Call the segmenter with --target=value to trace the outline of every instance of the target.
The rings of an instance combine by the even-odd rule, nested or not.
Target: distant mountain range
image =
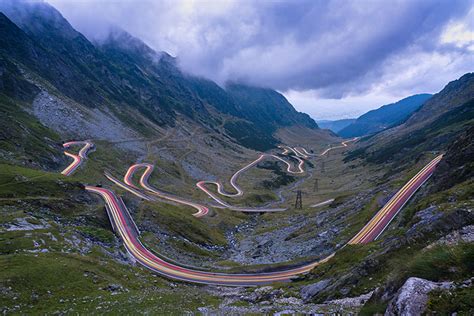
[[[348,125],[338,131],[338,135],[346,138],[366,135],[375,133],[399,124],[405,120],[425,102],[433,95],[430,94],[418,94],[403,99],[395,103],[389,104],[368,112],[364,114]]]
[[[334,132],[334,133],[338,133],[338,132],[356,121],[356,119],[342,119],[338,120],[317,120],[316,122],[320,128],[327,129],[328,129]]]

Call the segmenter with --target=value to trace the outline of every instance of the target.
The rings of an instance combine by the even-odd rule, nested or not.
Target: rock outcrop
[[[415,315],[421,315],[426,308],[429,292],[439,289],[448,289],[452,287],[452,282],[432,282],[421,278],[411,277],[405,283],[399,290],[396,295],[389,304],[385,313],[385,316],[404,315],[410,316]]]
[[[323,290],[330,284],[331,280],[330,279],[326,279],[309,285],[302,288],[300,293],[302,298],[306,301],[310,300],[313,297]]]

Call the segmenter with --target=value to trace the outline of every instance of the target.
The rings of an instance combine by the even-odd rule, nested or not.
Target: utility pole
[[[324,158],[321,162],[321,173],[324,173],[325,171],[325,162]]]
[[[317,178],[315,178],[313,190],[313,192],[318,192],[319,188],[319,179]]]
[[[295,205],[295,209],[302,209],[302,194],[301,190],[297,190],[297,193]]]

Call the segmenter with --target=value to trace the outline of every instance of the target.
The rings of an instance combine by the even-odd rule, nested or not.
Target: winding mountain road
[[[216,186],[218,193],[223,196],[230,197],[239,197],[243,195],[243,190],[237,185],[237,180],[241,173],[242,173],[254,166],[265,159],[276,159],[286,164],[287,166],[286,172],[294,174],[304,174],[303,164],[304,166],[304,160],[312,156],[325,156],[330,150],[347,147],[348,143],[356,141],[358,137],[341,142],[341,145],[331,147],[325,150],[320,154],[315,154],[309,153],[302,147],[277,146],[283,150],[282,155],[288,155],[291,151],[296,155],[292,157],[298,161],[297,170],[292,170],[292,165],[280,157],[272,154],[261,154],[257,159],[240,169],[231,176],[230,183],[236,192],[237,193],[229,193],[225,192],[223,186],[220,182],[212,181],[200,181],[195,185],[215,201],[221,205],[227,208],[239,211],[248,212],[262,212],[283,211],[287,209],[250,208],[243,208],[232,206],[220,198],[205,186],[209,184]]]
[[[290,280],[299,275],[308,272],[317,266],[333,257],[335,252],[325,258],[302,266],[281,271],[247,274],[236,274],[216,273],[191,269],[167,262],[144,247],[138,237],[138,230],[123,201],[111,191],[103,188],[87,186],[86,190],[100,195],[105,201],[110,220],[117,234],[121,237],[128,252],[141,264],[151,270],[170,278],[190,282],[219,285],[238,286],[252,286]],[[433,173],[443,155],[439,155],[429,163],[401,188],[381,210],[347,244],[365,244],[378,238],[388,226],[389,224],[411,197]]]
[[[125,184],[133,188],[138,189],[133,183],[133,176],[136,171],[140,169],[144,168],[145,170],[141,176],[139,182],[142,187],[149,192],[154,195],[161,198],[175,202],[181,204],[187,205],[197,209],[197,212],[192,215],[196,217],[201,217],[207,215],[209,211],[208,207],[203,205],[180,198],[164,192],[158,190],[151,186],[148,182],[148,180],[154,168],[153,164],[143,163],[133,165],[128,169],[124,179]]]
[[[225,192],[223,186],[220,182],[210,181],[199,181],[196,186],[219,204],[223,206],[232,210],[240,211],[245,212],[268,212],[283,211],[287,209],[283,208],[248,208],[236,207],[229,204],[218,197],[211,191],[207,189],[206,185],[210,184],[215,185],[219,194],[223,196],[232,197],[239,197],[243,195],[243,190],[238,186],[237,181],[238,177],[244,172],[264,160],[271,158],[276,159],[286,164],[288,173],[296,174],[300,174],[304,173],[303,165],[305,161],[297,157],[294,157],[298,160],[297,170],[292,170],[293,166],[289,163],[283,159],[275,155],[269,154],[261,154],[258,158],[247,165],[240,169],[232,175],[230,182],[231,186],[235,189],[236,193],[229,193]]]
[[[200,204],[188,201],[157,190],[150,186],[147,181],[150,174],[154,166],[147,164],[137,164],[130,167],[125,176],[124,181],[126,182],[122,182],[114,177],[109,173],[105,171],[105,176],[111,181],[115,184],[124,189],[128,191],[138,197],[148,201],[156,201],[155,197],[181,204],[187,205],[197,209],[197,212],[192,215],[196,217],[201,217],[207,215],[209,211],[207,207]],[[140,167],[146,167],[145,171],[140,180],[141,185],[151,193],[155,196],[150,196],[146,194],[139,190],[131,181],[131,177],[133,176],[133,172]],[[134,171],[130,172],[131,168]]]
[[[322,153],[318,154],[309,153],[304,147],[297,147],[293,148],[294,152],[301,157],[305,157],[306,158],[312,156],[322,156],[326,155],[329,151],[336,149],[343,148],[347,147],[349,143],[354,142],[356,142],[359,138],[360,137],[355,137],[351,139],[341,142],[341,145],[332,147],[325,149]]]
[[[292,151],[297,155],[293,157],[298,163],[295,170],[293,165],[276,155],[270,154],[262,154],[255,160],[235,172],[230,179],[230,183],[236,193],[226,193],[223,186],[220,182],[212,181],[199,181],[196,185],[199,189],[206,193],[210,198],[217,202],[220,207],[229,209],[235,211],[252,213],[273,212],[278,212],[285,211],[286,208],[255,207],[251,208],[234,206],[224,201],[205,186],[210,184],[216,186],[218,194],[229,197],[239,197],[243,195],[243,190],[238,186],[237,181],[238,177],[244,172],[266,159],[275,159],[282,162],[287,165],[286,172],[294,174],[302,174],[305,172],[303,168],[304,162],[302,158],[306,159],[310,156],[301,153],[301,150],[307,151],[303,148],[299,150],[286,146],[278,146],[284,150],[283,155],[286,155]],[[151,163],[139,163],[131,166],[127,171],[124,177],[124,183],[115,178],[109,173],[105,173],[106,177],[114,183],[122,188],[143,199],[150,201],[152,198],[141,191],[133,182],[133,175],[140,169],[145,169],[139,181],[140,186],[153,195],[162,199],[176,203],[190,206],[198,210],[192,216],[199,217],[206,216],[209,212],[209,208],[201,204],[184,199],[158,190],[150,185],[148,181],[154,167]],[[310,154],[314,156],[322,156],[332,149],[347,147],[346,143],[357,139],[342,142],[340,146],[334,146],[325,150],[322,154],[318,155]]]
[[[170,278],[195,283],[235,286],[251,286],[289,280],[301,274],[309,271],[318,265],[329,260],[333,254],[321,260],[296,268],[280,271],[264,273],[242,274],[235,274],[217,273],[186,268],[166,261],[150,251],[139,241],[137,230],[131,222],[133,222],[125,205],[122,200],[115,195],[112,191],[98,187],[86,186],[86,190],[98,194],[105,200],[108,213],[113,226],[117,234],[121,237],[128,252],[138,262],[149,269]]]
[[[77,145],[84,145],[80,150],[78,154],[73,154],[67,151],[63,151],[65,155],[70,157],[73,158],[73,162],[60,173],[66,176],[70,176],[82,163],[87,157],[87,154],[90,149],[94,147],[93,143],[89,141],[70,141],[72,142],[67,142],[63,144],[64,149],[65,148],[69,148],[70,146]]]
[[[303,168],[305,160],[310,156],[301,153],[301,150],[307,151],[303,148],[299,150],[288,146],[278,146],[284,150],[282,155],[288,155],[291,151],[295,153],[293,157],[298,163],[295,170],[293,165],[276,155],[270,154],[262,154],[255,160],[235,172],[230,179],[230,184],[237,193],[226,193],[221,182],[211,181],[199,181],[196,185],[199,189],[206,193],[209,197],[218,203],[219,207],[226,208],[235,211],[251,213],[275,212],[279,212],[287,210],[286,208],[254,207],[240,207],[231,205],[220,198],[205,186],[209,184],[216,186],[218,194],[229,197],[238,197],[243,195],[243,190],[238,186],[237,181],[238,177],[244,172],[266,159],[275,159],[282,162],[287,165],[286,172],[294,174],[302,174],[305,172]],[[124,182],[122,182],[106,171],[105,175],[108,179],[120,187],[141,198],[150,201],[154,199],[140,190],[133,182],[133,175],[140,169],[145,169],[139,181],[140,186],[148,192],[156,197],[175,203],[186,205],[198,210],[192,216],[199,217],[206,216],[209,212],[209,208],[201,204],[184,199],[161,191],[151,186],[148,182],[150,176],[154,168],[153,164],[145,163],[140,163],[130,166],[124,177]],[[314,156],[324,156],[329,150],[333,149],[346,147],[348,142],[354,141],[358,138],[354,139],[342,142],[340,146],[334,146],[327,149],[322,153],[318,155],[310,154]]]

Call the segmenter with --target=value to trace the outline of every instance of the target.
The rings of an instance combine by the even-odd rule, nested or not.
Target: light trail
[[[87,186],[86,190],[100,195],[105,201],[110,220],[117,234],[121,237],[128,252],[133,257],[141,264],[151,270],[170,278],[189,282],[233,286],[253,286],[290,280],[295,277],[310,271],[315,267],[331,259],[335,254],[335,252],[323,259],[295,268],[272,272],[243,274],[235,274],[217,273],[186,268],[166,261],[145,248],[138,238],[139,233],[131,216],[122,200],[115,195],[112,191],[102,188]],[[364,244],[378,238],[401,209],[413,195],[433,173],[442,156],[442,154],[431,161],[406,184],[397,193],[347,244]]]
[[[348,244],[367,243],[378,238],[388,226],[393,219],[412,196],[429,178],[432,174],[437,165],[442,159],[443,155],[439,155],[430,162],[399,190],[371,220],[363,227],[361,231],[348,242]]]
[[[64,151],[64,154],[69,157],[73,158],[73,162],[60,173],[66,176],[70,176],[82,163],[87,157],[87,154],[90,149],[95,145],[89,141],[72,141],[63,144],[64,149],[65,148],[69,148],[70,146],[77,145],[84,145],[80,150],[78,154],[78,155],[70,153],[71,152]]]

